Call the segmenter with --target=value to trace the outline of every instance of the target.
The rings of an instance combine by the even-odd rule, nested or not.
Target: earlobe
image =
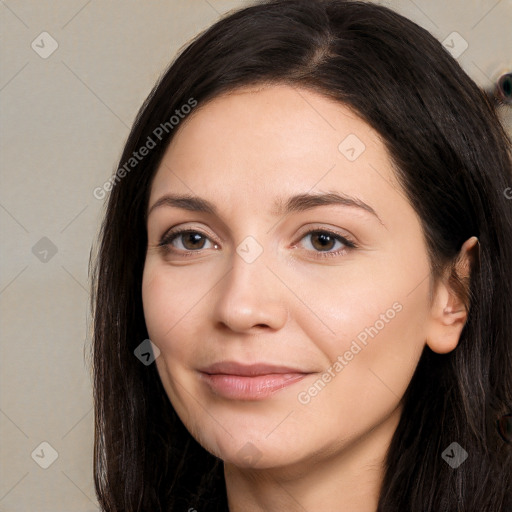
[[[460,250],[458,258],[448,275],[439,282],[434,293],[430,314],[426,343],[432,351],[442,354],[447,353],[455,349],[459,341],[462,330],[467,320],[469,304],[468,300],[470,279],[474,269],[478,262],[478,253],[479,243],[477,237],[473,236],[464,243]],[[456,289],[453,283],[460,283],[464,284],[464,289]]]

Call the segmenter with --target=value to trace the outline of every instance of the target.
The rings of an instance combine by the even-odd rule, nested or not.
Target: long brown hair
[[[222,462],[205,451],[190,435],[177,416],[163,388],[155,365],[144,366],[133,352],[148,337],[142,308],[141,285],[147,242],[145,218],[151,181],[167,146],[179,128],[168,120],[193,98],[200,105],[222,93],[255,83],[282,83],[312,89],[351,107],[382,136],[406,195],[419,216],[427,240],[433,275],[454,262],[463,242],[474,235],[480,239],[480,265],[470,281],[470,313],[457,348],[448,354],[435,354],[426,346],[403,400],[403,413],[388,452],[378,511],[466,512],[511,510],[512,450],[496,431],[496,421],[512,408],[512,202],[505,193],[512,185],[511,144],[489,100],[436,39],[424,29],[386,7],[358,1],[328,0],[284,0],[259,3],[226,16],[193,40],[174,61],[142,106],[126,143],[119,165],[111,185],[96,256],[91,260],[93,326],[92,359],[94,374],[95,425],[94,474],[97,495],[103,510],[110,512],[209,510],[227,510]],[[453,470],[440,455],[454,441],[468,452],[467,461]],[[132,168],[125,165],[150,137],[156,145]],[[167,126],[155,137],[156,127]]]

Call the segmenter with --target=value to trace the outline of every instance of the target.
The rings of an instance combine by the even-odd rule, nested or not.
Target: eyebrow
[[[340,205],[359,209],[367,212],[376,217],[383,226],[384,224],[377,213],[371,206],[359,199],[337,192],[330,192],[315,194],[307,193],[295,195],[290,197],[285,201],[279,199],[274,203],[271,213],[275,216],[283,216],[293,212],[300,212],[309,210],[319,206]],[[183,195],[179,194],[166,194],[156,201],[149,209],[146,218],[157,208],[164,206],[184,209],[189,211],[209,213],[218,216],[218,212],[216,206],[209,201],[199,197],[187,194]]]

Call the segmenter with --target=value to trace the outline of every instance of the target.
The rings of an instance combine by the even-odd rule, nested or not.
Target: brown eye
[[[206,238],[199,233],[195,232],[187,232],[181,234],[182,243],[184,248],[188,250],[194,250],[201,249],[205,246]]]
[[[301,238],[301,246],[319,257],[328,256],[341,256],[356,248],[356,244],[339,234],[331,231],[315,229],[308,232]]]
[[[327,251],[333,249],[336,242],[336,238],[329,233],[321,232],[316,232],[311,234],[311,243],[314,248],[320,251]]]
[[[200,232],[192,230],[179,230],[166,234],[159,243],[159,246],[178,251],[182,253],[198,251],[202,249],[218,248],[217,244],[213,244],[209,237]]]

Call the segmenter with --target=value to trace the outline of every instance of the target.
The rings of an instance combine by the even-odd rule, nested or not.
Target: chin
[[[257,439],[251,440],[246,436],[244,439],[240,440],[230,438],[217,441],[215,447],[209,446],[204,446],[208,451],[224,461],[227,464],[246,469],[269,469],[292,465],[300,461],[301,457],[296,448],[289,446],[283,446],[282,440],[276,437],[272,442],[264,439],[261,441]]]

